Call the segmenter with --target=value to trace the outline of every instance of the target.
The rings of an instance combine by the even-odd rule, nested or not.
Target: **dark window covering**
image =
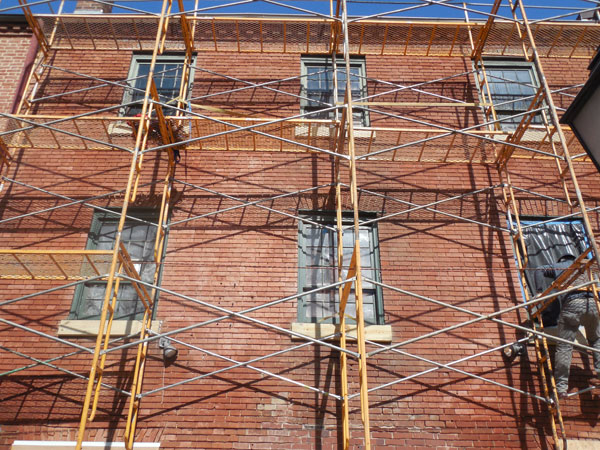
[[[538,282],[543,279],[543,286],[536,285],[535,270],[540,267],[555,264],[559,258],[567,253],[577,257],[587,248],[587,239],[582,222],[578,220],[572,221],[559,221],[523,228],[523,234],[529,262],[526,268],[525,275],[531,297],[546,289],[553,282],[552,278],[538,277]],[[549,326],[556,325],[560,308],[559,302],[554,302],[543,314],[544,325]],[[523,226],[539,222],[541,220],[521,221]]]

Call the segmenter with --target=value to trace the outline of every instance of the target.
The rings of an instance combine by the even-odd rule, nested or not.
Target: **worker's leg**
[[[599,318],[595,300],[592,296],[586,301],[588,302],[586,314],[582,318],[582,324],[584,325],[587,339],[591,347],[592,347],[600,352],[600,318]],[[594,366],[596,374],[600,376],[600,353],[593,353]]]
[[[564,302],[558,323],[558,333],[560,338],[573,342],[580,323],[580,318],[583,312],[586,303],[585,299],[572,299]],[[559,394],[563,394],[567,392],[568,388],[568,383],[573,347],[571,343],[558,342],[556,346],[555,363],[555,375],[556,387]]]

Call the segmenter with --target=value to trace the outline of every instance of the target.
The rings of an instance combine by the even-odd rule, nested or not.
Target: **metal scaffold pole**
[[[354,245],[353,258],[356,276],[355,285],[356,318],[357,326],[357,342],[359,357],[359,373],[360,409],[364,432],[364,445],[367,450],[371,449],[370,425],[368,391],[368,377],[367,354],[365,339],[365,326],[363,306],[363,299],[360,248],[360,219],[359,215],[360,207],[359,202],[354,135],[352,89],[350,72],[350,53],[347,4],[346,0],[341,0],[342,10],[343,53],[346,73],[345,100],[345,121],[347,132],[347,140],[349,160],[350,194],[354,219]]]

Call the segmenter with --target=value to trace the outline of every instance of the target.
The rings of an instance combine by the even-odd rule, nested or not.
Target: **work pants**
[[[558,333],[560,338],[573,342],[580,325],[584,326],[586,332],[586,336],[590,346],[597,350],[600,350],[600,322],[594,297],[587,294],[577,293],[566,297],[563,301],[560,316],[558,322]],[[555,372],[556,388],[559,393],[566,393],[568,388],[568,382],[572,355],[573,345],[568,343],[558,342],[556,346],[555,367]],[[600,353],[593,353],[595,373],[600,375]]]

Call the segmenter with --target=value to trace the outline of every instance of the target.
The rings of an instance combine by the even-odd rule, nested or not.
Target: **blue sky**
[[[422,8],[412,9],[420,0],[383,0],[379,1],[365,0],[348,0],[348,7],[351,15],[368,15],[403,9],[408,9],[394,15],[403,17],[452,18],[464,19],[464,12],[455,8],[444,6],[429,6]],[[595,6],[592,2],[584,0],[523,0],[528,8],[528,16],[532,19],[540,19],[574,11],[578,9],[589,8]],[[224,8],[214,9],[206,12],[207,16],[214,13],[301,14],[301,12],[256,0],[250,3]],[[327,14],[329,10],[328,1],[302,0],[281,0],[281,3],[286,3],[295,7]],[[121,1],[116,3],[143,10],[159,12],[161,1],[145,1],[137,0]],[[476,10],[489,11],[492,0],[471,0],[468,7],[473,10],[469,14],[472,19],[485,17],[476,14]],[[20,13],[20,9],[6,10],[11,7],[18,6],[18,0],[0,0],[0,12],[7,13]],[[212,7],[228,3],[222,0],[199,0],[200,7]],[[38,5],[31,8],[38,13],[47,13],[51,11],[48,5]],[[65,2],[65,11],[72,11],[75,1],[71,0]],[[184,0],[187,9],[192,9],[194,2],[189,0]],[[54,12],[58,9],[60,1],[52,1]],[[501,9],[500,15],[510,15],[507,7]],[[456,6],[462,2],[456,0],[448,0],[450,4]],[[115,9],[115,13],[128,11]],[[28,3],[33,3],[37,0],[28,0]],[[509,3],[505,0],[504,5]]]

